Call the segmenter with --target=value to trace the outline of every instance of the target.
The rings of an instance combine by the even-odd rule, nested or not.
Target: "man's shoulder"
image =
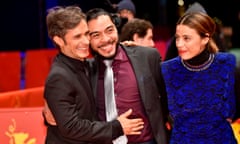
[[[139,52],[147,52],[145,53],[151,52],[149,53],[153,52],[157,52],[159,51],[155,48],[143,46],[122,46],[126,49],[130,49],[135,50]]]

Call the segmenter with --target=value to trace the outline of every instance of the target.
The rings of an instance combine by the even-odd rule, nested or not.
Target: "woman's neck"
[[[208,68],[209,68],[212,63],[214,59],[214,54],[212,54],[206,50],[205,50],[198,55],[189,60],[185,60],[181,59],[181,61],[184,67],[189,70],[192,71],[202,71]]]
[[[208,50],[206,49],[198,55],[190,59],[185,61],[184,59],[184,62],[190,65],[194,65],[193,66],[204,64],[207,60],[208,62],[208,60],[210,56],[210,54]]]

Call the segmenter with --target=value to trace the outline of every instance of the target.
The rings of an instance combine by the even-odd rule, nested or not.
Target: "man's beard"
[[[96,56],[100,58],[101,59],[112,59],[116,56],[118,49],[119,45],[119,41],[116,45],[116,49],[114,54],[113,55],[109,57],[105,57],[101,55],[92,48],[91,47],[90,45],[90,53],[94,56]]]

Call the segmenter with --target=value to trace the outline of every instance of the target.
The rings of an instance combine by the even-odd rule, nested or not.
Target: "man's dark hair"
[[[93,19],[96,19],[100,16],[104,15],[109,16],[113,23],[114,23],[114,21],[112,17],[111,13],[110,13],[105,10],[101,8],[92,8],[94,9],[90,9],[86,14],[87,18],[87,22],[88,22]]]

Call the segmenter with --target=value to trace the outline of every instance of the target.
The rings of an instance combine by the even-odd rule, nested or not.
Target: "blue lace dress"
[[[179,56],[178,57],[162,63],[162,73],[166,84],[166,88],[168,95],[168,101],[169,111],[174,123],[170,140],[170,144],[235,144],[237,143],[230,124],[226,119],[234,116],[235,108],[234,81],[235,60],[234,56],[227,53],[220,53],[213,55],[213,59],[208,68],[199,71],[185,67]]]

